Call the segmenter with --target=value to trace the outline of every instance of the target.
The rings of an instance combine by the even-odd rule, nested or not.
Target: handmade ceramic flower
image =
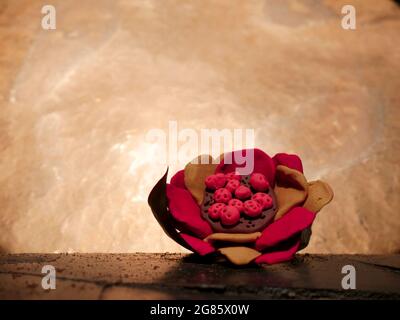
[[[208,164],[204,164],[204,156],[186,165],[185,169],[178,172],[172,177],[169,184],[166,183],[167,174],[158,182],[149,195],[149,203],[154,215],[167,234],[178,243],[201,256],[223,256],[236,265],[245,265],[250,263],[263,264],[274,264],[292,259],[296,252],[307,246],[311,235],[311,226],[319,210],[333,199],[333,193],[329,185],[321,181],[308,182],[304,176],[302,162],[298,156],[281,153],[277,154],[272,158],[259,149],[237,151],[220,156],[219,163],[212,163],[212,158],[208,156]],[[246,175],[237,174],[246,164],[242,161],[249,152],[252,156],[252,171]]]

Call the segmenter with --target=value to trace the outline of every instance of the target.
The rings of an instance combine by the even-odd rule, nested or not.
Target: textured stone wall
[[[146,204],[146,197],[155,181],[165,172],[165,166],[149,163],[160,154],[157,147],[142,143],[146,132],[153,128],[167,128],[169,120],[177,120],[180,128],[255,128],[256,145],[272,155],[277,152],[295,152],[304,159],[305,173],[309,180],[320,178],[330,183],[335,192],[335,199],[317,218],[308,252],[339,253],[391,253],[400,251],[400,179],[400,92],[400,44],[398,37],[400,26],[400,8],[392,1],[355,0],[350,2],[357,8],[357,29],[349,32],[341,28],[341,8],[347,1],[286,0],[282,1],[187,1],[53,1],[57,10],[57,30],[45,31],[40,26],[42,1],[0,1],[0,250],[7,252],[91,252],[184,251],[163,234]],[[185,164],[176,162],[170,169],[172,173]]]

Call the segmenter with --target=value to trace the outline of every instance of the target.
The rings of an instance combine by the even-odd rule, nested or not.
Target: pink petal
[[[211,244],[209,243],[189,235],[188,234],[180,233],[181,236],[189,246],[193,249],[192,251],[197,253],[202,256],[206,255],[215,251],[215,250]]]
[[[266,153],[259,149],[254,149],[254,167],[252,172],[261,173],[265,175],[271,185],[274,185],[275,173],[275,164],[271,158]],[[234,152],[225,154],[223,159],[216,169],[216,173],[224,173],[235,172],[236,168],[245,167],[247,163],[238,164],[237,161],[242,159],[247,156],[245,153],[253,149],[245,149],[241,150],[235,151]],[[225,164],[224,160],[227,161],[231,159],[230,163]],[[232,157],[226,156],[230,154]]]
[[[179,188],[186,189],[185,183],[184,180],[184,170],[180,170],[171,178],[170,183],[172,185]]]
[[[301,159],[296,155],[293,154],[279,153],[272,158],[276,166],[278,165],[282,165],[299,171],[303,174],[303,167]]]
[[[265,228],[261,236],[257,239],[256,244],[256,248],[258,251],[262,251],[266,248],[274,246],[279,243],[299,233],[303,230],[311,225],[316,215],[316,214],[304,208],[300,207],[295,207],[289,211],[281,218],[277,220]]]
[[[300,239],[296,239],[295,243],[291,243],[284,248],[281,248],[275,251],[265,253],[262,255],[256,258],[255,261],[258,264],[264,264],[262,263],[271,264],[269,265],[274,264],[291,260],[294,256],[298,249],[300,244]]]
[[[169,203],[169,208],[172,215],[178,224],[178,228],[182,231],[192,233],[198,237],[202,239],[206,237],[213,232],[210,225],[206,221],[202,219],[201,215],[200,208],[197,204],[189,191],[182,189],[170,184],[167,184],[167,196]]]

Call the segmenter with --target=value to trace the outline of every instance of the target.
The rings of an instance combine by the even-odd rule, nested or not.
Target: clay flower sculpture
[[[303,174],[302,162],[298,156],[281,153],[277,154],[272,158],[259,149],[247,149],[222,155],[218,163],[213,163],[210,155],[208,164],[204,164],[204,155],[198,158],[197,164],[193,161],[172,177],[169,184],[166,183],[168,170],[150,193],[148,201],[154,215],[168,236],[186,248],[202,256],[223,256],[235,265],[246,265],[250,263],[263,264],[273,264],[291,260],[297,252],[307,246],[311,235],[311,226],[319,210],[333,199],[333,193],[329,185],[321,181],[308,182]],[[237,174],[245,164],[241,161],[248,151],[252,151],[253,169],[248,175]]]

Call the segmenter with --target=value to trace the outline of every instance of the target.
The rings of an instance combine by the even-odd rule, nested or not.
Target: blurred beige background
[[[307,252],[383,253],[400,252],[400,143],[399,139],[400,127],[400,9],[394,2],[366,0],[338,1],[297,0],[229,1],[176,1],[80,0],[62,1],[0,0],[0,250],[6,252],[92,252],[185,251],[162,233],[146,203],[147,194],[166,168],[151,161],[161,153],[158,147],[143,143],[146,132],[153,128],[167,128],[169,120],[177,120],[180,128],[255,128],[257,145],[272,155],[277,152],[293,152],[303,157],[306,176],[310,179],[322,178],[332,185],[336,196],[333,202],[320,213],[313,227],[314,235]],[[49,32],[41,29],[41,7],[52,2],[57,11],[57,29]],[[341,28],[341,7],[350,2],[357,9],[357,29],[349,32]],[[171,173],[183,167],[182,163],[171,165]]]

